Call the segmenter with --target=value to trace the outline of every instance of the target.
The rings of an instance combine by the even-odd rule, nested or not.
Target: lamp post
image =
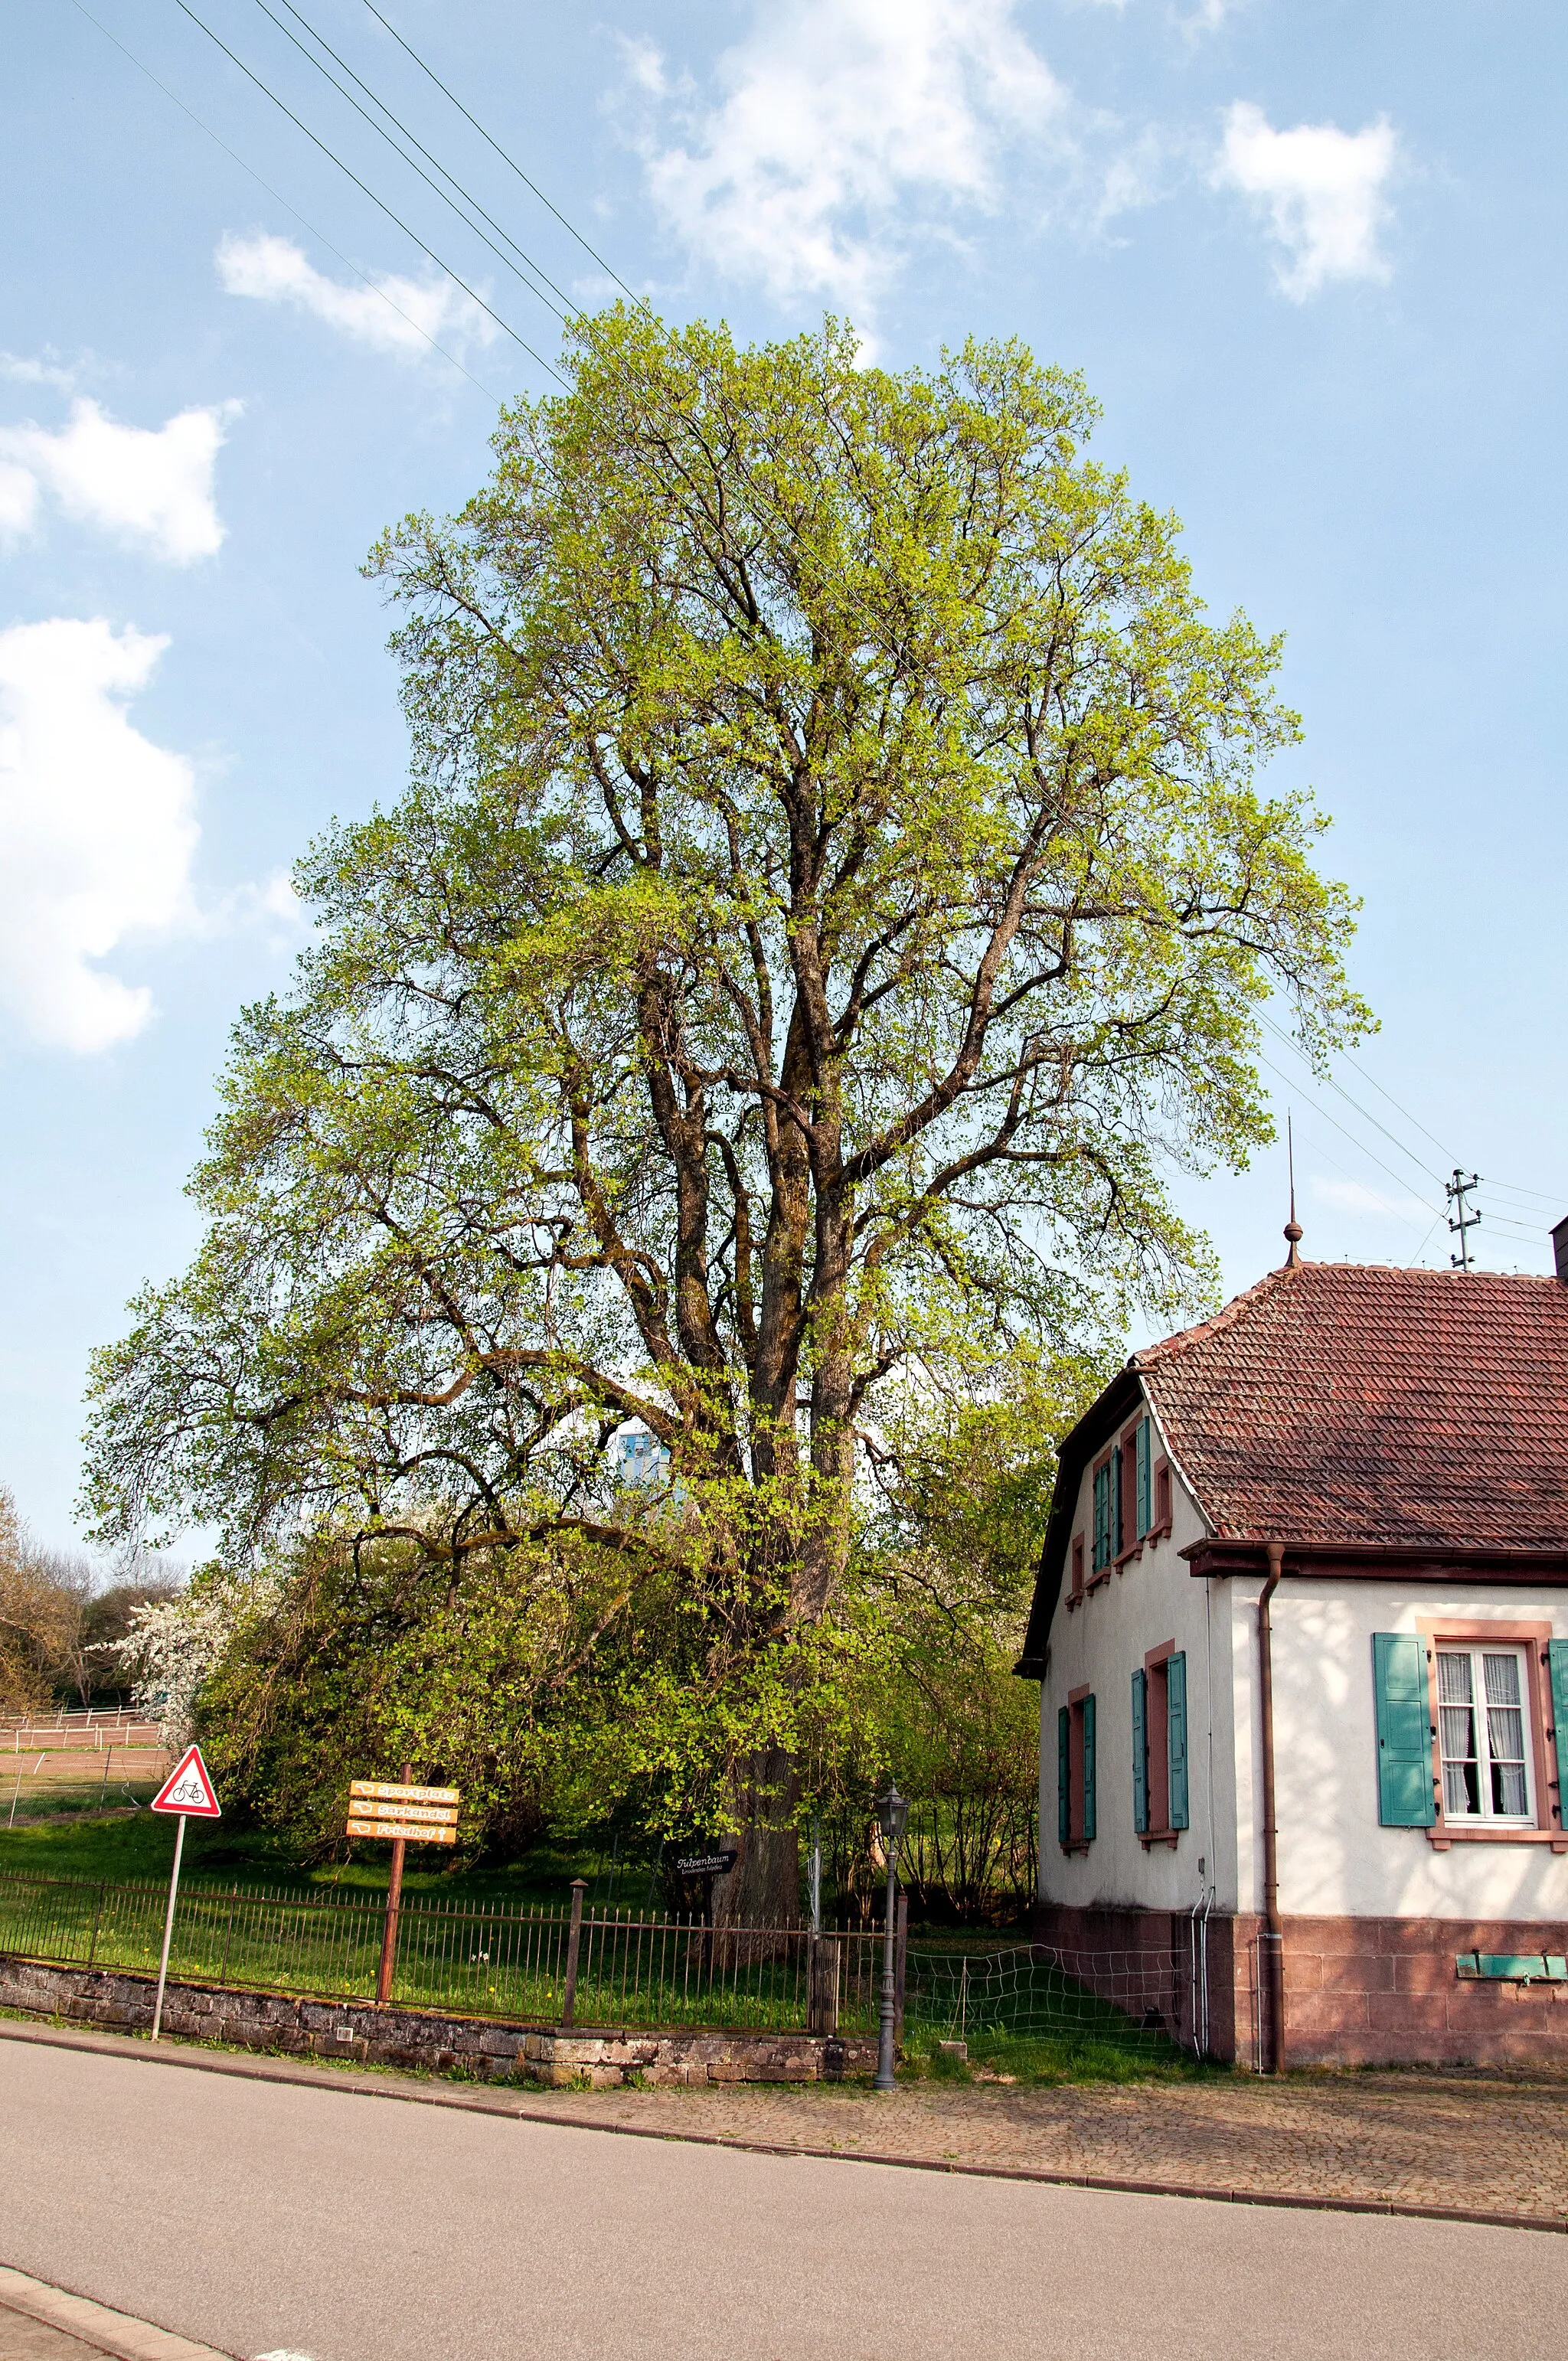
[[[881,2093],[894,2090],[894,2027],[896,1999],[894,1960],[894,1920],[897,1850],[906,1821],[908,1804],[891,1780],[886,1794],[877,1799],[877,1815],[884,1843],[887,1872],[883,1973],[882,1988],[879,2060],[872,2088]]]

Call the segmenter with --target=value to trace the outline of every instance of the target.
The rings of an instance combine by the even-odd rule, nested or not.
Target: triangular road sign
[[[151,1804],[152,1811],[184,1816],[215,1817],[222,1816],[214,1786],[198,1746],[191,1745]]]

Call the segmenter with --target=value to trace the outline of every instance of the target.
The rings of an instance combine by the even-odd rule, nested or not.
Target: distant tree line
[[[131,1630],[136,1609],[176,1597],[182,1584],[179,1572],[154,1562],[117,1579],[110,1578],[85,1554],[47,1549],[36,1542],[18,1515],[13,1494],[0,1487],[0,1716],[117,1703],[129,1692],[115,1653]]]

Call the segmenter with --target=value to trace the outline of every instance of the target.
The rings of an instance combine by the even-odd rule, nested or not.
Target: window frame
[[[1093,1688],[1086,1685],[1070,1689],[1060,1711],[1067,1716],[1068,1810],[1066,1814],[1067,1836],[1059,1836],[1061,1815],[1058,1808],[1058,1842],[1064,1854],[1087,1853],[1097,1834],[1097,1710]],[[1090,1777],[1090,1766],[1094,1765],[1094,1776]]]
[[[1140,1669],[1144,1684],[1143,1697],[1145,1828],[1135,1830],[1146,1851],[1158,1845],[1175,1850],[1190,1819],[1190,1792],[1187,1820],[1173,1826],[1170,1817],[1170,1742],[1168,1667],[1172,1657],[1186,1655],[1174,1638],[1147,1652]],[[1187,1713],[1187,1747],[1190,1789],[1190,1697],[1184,1692]]]
[[[1113,1562],[1114,1524],[1112,1496],[1114,1488],[1113,1454],[1108,1450],[1092,1466],[1091,1477],[1090,1526],[1092,1537],[1089,1587],[1110,1572]]]
[[[1426,1658],[1435,1817],[1425,1832],[1434,1850],[1446,1850],[1455,1843],[1550,1844],[1554,1851],[1568,1851],[1568,1838],[1562,1822],[1560,1781],[1565,1747],[1556,1734],[1550,1691],[1549,1648],[1553,1633],[1552,1622],[1423,1617],[1415,1621]],[[1519,1819],[1447,1814],[1443,1773],[1437,1653],[1466,1652],[1476,1657],[1488,1649],[1519,1651],[1525,1667],[1522,1703],[1527,1723],[1525,1761],[1531,1811]],[[1472,1709],[1485,1712],[1484,1700]]]

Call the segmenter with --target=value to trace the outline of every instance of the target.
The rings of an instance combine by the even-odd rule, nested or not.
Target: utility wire
[[[1430,1168],[1376,1117],[1360,1104],[1332,1074],[1325,1078],[1331,1088],[1366,1122],[1370,1124],[1401,1154],[1430,1180],[1440,1180],[1443,1178]],[[1310,1061],[1291,1037],[1265,1013],[1260,1013],[1263,1026],[1312,1071]],[[1314,1082],[1319,1079],[1314,1072]]]
[[[374,5],[374,0],[365,0],[365,5],[377,20],[449,102],[600,268],[645,313],[650,309],[644,298],[637,294],[509,154]]]
[[[485,243],[499,260],[564,324],[567,315],[535,282],[542,280],[565,305],[572,302],[465,187],[434,157],[289,1],[281,3],[325,54],[364,92],[375,106],[504,241],[520,259],[514,262],[457,203],[433,180],[280,18],[265,0],[256,0],[260,9],[314,70],[318,71],[429,188]]]
[[[340,250],[232,148],[79,0],[72,0],[72,5],[144,77],[310,234],[313,239],[364,283],[436,352],[499,408],[502,401],[417,321],[396,302],[376,280]]]
[[[1328,1122],[1382,1170],[1403,1189],[1410,1190],[1411,1185],[1406,1177],[1390,1167],[1323,1106],[1319,1105],[1315,1112]],[[1259,1052],[1259,1060],[1291,1092],[1299,1091],[1299,1084],[1277,1066],[1266,1056]],[[1427,1200],[1420,1199],[1429,1213],[1440,1212]]]
[[[175,0],[175,4],[272,104],[410,239],[552,378],[566,390],[570,390],[551,364],[409,225],[322,139],[189,5],[189,0]]]

